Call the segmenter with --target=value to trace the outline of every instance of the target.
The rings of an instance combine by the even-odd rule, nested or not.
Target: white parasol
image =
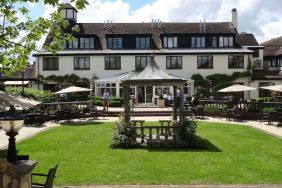
[[[275,91],[282,92],[282,85],[272,85],[274,86],[269,86],[259,87],[262,89],[272,90]]]
[[[238,84],[234,84],[234,85],[224,88],[218,91],[219,92],[239,92],[244,91],[255,90],[257,89],[249,86],[247,86]]]
[[[60,94],[69,93],[82,92],[91,91],[92,89],[85,88],[81,87],[74,86],[70,86],[70,87],[63,89],[54,93],[55,94]]]

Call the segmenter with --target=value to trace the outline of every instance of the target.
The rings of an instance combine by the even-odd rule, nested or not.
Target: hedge
[[[34,100],[38,101],[42,101],[47,100],[47,99],[52,97],[53,93],[50,91],[39,90],[31,88],[24,88],[24,92],[23,96],[34,99]],[[22,93],[22,87],[6,87],[5,89],[6,93],[11,94],[17,95],[21,95]]]

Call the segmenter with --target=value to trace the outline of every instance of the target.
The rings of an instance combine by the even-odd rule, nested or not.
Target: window
[[[163,47],[166,48],[177,48],[177,37],[164,37],[163,40]]]
[[[103,93],[105,88],[109,91],[110,97],[116,97],[116,93],[117,89],[116,87],[116,83],[112,83],[98,82],[100,83],[96,83],[96,91],[98,96],[103,96]]]
[[[145,37],[141,38],[137,37],[136,40],[136,48],[141,49],[150,48],[150,37]]]
[[[135,59],[135,68],[136,70],[140,70],[144,69],[147,65],[147,64],[150,60],[150,57],[148,56],[136,56]]]
[[[68,45],[69,49],[74,49],[72,48],[77,49],[78,47],[78,38],[76,38],[73,40],[68,42],[69,46]]]
[[[217,37],[212,37],[212,47],[214,48],[218,47],[217,42]]]
[[[57,57],[44,57],[43,60],[43,70],[59,70],[59,58]]]
[[[105,57],[105,70],[120,70],[121,68],[121,57],[119,56],[112,56],[110,57]]]
[[[182,56],[167,56],[166,59],[166,68],[169,69],[182,69]]]
[[[117,37],[115,38],[108,38],[107,41],[107,45],[109,49],[121,49],[122,47],[122,39],[121,37]]]
[[[62,9],[61,12],[63,18],[66,19],[76,19],[76,13],[74,9]]]
[[[229,56],[228,59],[228,68],[244,68],[244,56]]]
[[[86,49],[91,49],[95,48],[95,42],[94,44],[95,40],[94,37],[81,37],[79,38],[74,38],[74,40],[72,40],[68,41],[68,45],[66,44],[64,44],[64,47],[70,49],[79,49],[77,48]]]
[[[220,36],[219,39],[219,47],[233,47],[233,37],[226,37]]]
[[[185,83],[184,92],[185,95],[192,96],[192,83],[188,81],[188,82]]]
[[[83,48],[89,49],[90,48],[94,48],[94,38],[87,38],[81,37],[80,40],[80,48],[84,49]]]
[[[213,56],[198,56],[197,59],[197,68],[213,68]]]
[[[191,47],[194,48],[201,48],[205,47],[205,37],[192,37],[191,40]]]
[[[74,57],[74,70],[90,70],[90,57]]]

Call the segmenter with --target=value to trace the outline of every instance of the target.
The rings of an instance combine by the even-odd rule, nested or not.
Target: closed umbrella
[[[282,85],[272,85],[274,86],[269,86],[259,87],[262,89],[272,90],[275,91],[282,92]]]
[[[91,91],[91,89],[80,87],[75,86],[71,86],[67,88],[66,88],[54,93],[54,94],[58,94],[71,93],[80,92]]]
[[[238,84],[234,84],[234,85],[224,88],[218,91],[219,92],[239,92],[244,91],[255,90],[257,89],[249,86],[247,86]]]

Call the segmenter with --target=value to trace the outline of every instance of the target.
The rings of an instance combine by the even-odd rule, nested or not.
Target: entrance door
[[[153,101],[152,102],[153,92],[153,86],[146,86],[145,89],[146,97],[145,98],[145,102],[148,103],[152,103]]]
[[[138,86],[137,89],[137,100],[138,98],[137,103],[145,103],[145,87],[143,86]]]
[[[137,86],[137,103],[152,103],[153,91],[153,87],[151,86]]]

